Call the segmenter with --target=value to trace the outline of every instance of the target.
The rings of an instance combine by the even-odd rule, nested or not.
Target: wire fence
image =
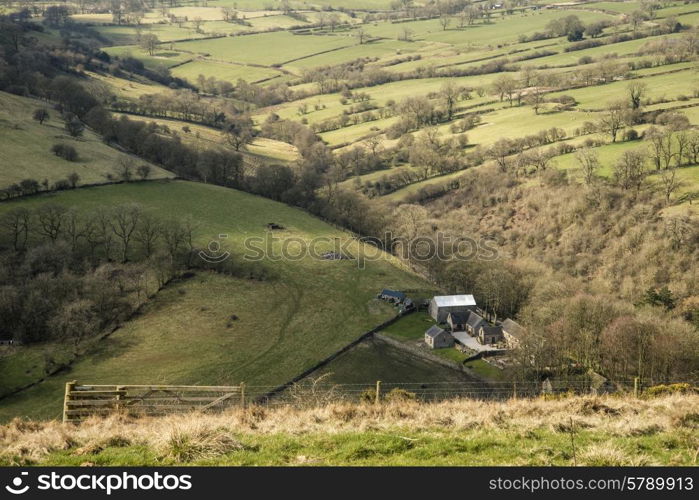
[[[503,400],[515,398],[552,397],[566,395],[628,394],[638,396],[642,396],[652,389],[652,393],[675,392],[698,392],[699,388],[696,382],[679,381],[656,381],[636,379],[596,382],[589,380],[558,380],[548,379],[540,381],[448,382],[382,382],[347,384],[333,384],[316,379],[297,383],[278,393],[262,394],[252,399],[256,404],[272,406],[297,405],[314,405],[333,402],[378,402],[396,399],[411,399],[428,402],[462,398],[488,400]],[[250,385],[249,389],[251,395],[256,393],[256,388]]]
[[[409,400],[433,402],[457,399],[502,400],[576,395],[624,394],[640,397],[648,395],[671,393],[699,393],[698,381],[656,381],[636,379],[611,381],[576,380],[508,381],[381,382],[339,384],[329,383],[326,377],[308,378],[279,390],[279,386],[241,384],[237,386],[137,386],[119,385],[109,386],[79,385],[74,380],[66,385],[63,422],[78,422],[89,416],[105,415],[118,411],[136,415],[161,415],[194,411],[211,412],[254,405],[273,407],[312,407],[335,403],[378,403]]]

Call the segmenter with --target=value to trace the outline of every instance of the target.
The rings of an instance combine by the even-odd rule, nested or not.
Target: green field
[[[104,144],[100,137],[87,129],[82,137],[76,139],[69,136],[63,127],[64,123],[55,112],[44,102],[0,92],[0,172],[0,189],[25,179],[34,179],[40,182],[47,178],[50,184],[63,179],[75,172],[80,176],[80,184],[89,184],[110,182],[106,176],[114,173],[118,160],[128,155]],[[71,145],[77,150],[79,157],[75,162],[67,161],[54,155],[50,150],[55,143],[63,143]],[[38,108],[47,108],[51,118],[41,125],[32,119],[33,111]],[[151,178],[173,177],[172,173],[152,165]],[[141,160],[134,159],[141,163],[148,163]]]
[[[252,83],[278,76],[283,74],[273,69],[240,64],[206,61],[208,60],[196,60],[183,64],[172,69],[172,75],[183,78],[193,83],[196,83],[198,76],[201,75],[209,76],[214,75],[219,79],[234,82],[241,79]]]
[[[331,362],[327,366],[310,376],[312,378],[325,377],[321,380],[325,384],[357,384],[363,387],[372,387],[376,381],[381,381],[387,391],[395,387],[401,387],[409,390],[414,387],[426,384],[467,383],[475,383],[479,381],[463,372],[432,362],[423,359],[380,341],[365,341]],[[455,349],[442,349],[434,352],[448,351],[459,354]],[[356,367],[363,367],[359,371]]]
[[[197,54],[207,54],[210,59],[232,62],[260,64],[270,66],[276,64],[280,65],[289,61],[326,51],[353,45],[357,42],[345,35],[329,36],[295,35],[285,31],[277,32],[197,41],[174,43],[174,49]]]
[[[393,264],[388,257],[376,262],[367,262],[364,270],[359,269],[356,261],[327,261],[309,256],[298,260],[264,261],[259,264],[269,269],[274,277],[268,281],[251,281],[204,273],[169,286],[147,305],[145,310],[86,355],[70,369],[0,404],[0,418],[7,419],[16,415],[55,417],[59,414],[62,387],[66,380],[78,379],[87,383],[149,383],[234,384],[243,381],[254,386],[283,383],[367,330],[396,314],[392,308],[374,298],[378,290],[388,285],[399,288],[423,288],[425,282]],[[242,257],[245,237],[266,237],[266,223],[273,221],[286,227],[270,246],[278,252],[285,244],[291,254],[296,255],[302,243],[322,236],[316,251],[334,248],[336,241],[349,240],[350,236],[297,209],[241,192],[215,186],[177,181],[89,188],[0,205],[0,212],[19,205],[30,207],[51,201],[89,211],[97,207],[136,201],[154,214],[165,217],[191,217],[198,223],[197,242],[204,247],[221,234],[229,234],[224,243],[236,262],[245,265]],[[357,258],[363,255],[366,247],[351,241],[348,251]],[[232,313],[240,318],[229,326]]]

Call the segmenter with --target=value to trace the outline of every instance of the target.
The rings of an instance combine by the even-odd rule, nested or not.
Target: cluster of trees
[[[502,257],[491,261],[477,259],[462,261],[439,257],[427,262],[413,262],[423,268],[448,292],[472,292],[493,318],[516,317],[527,329],[528,335],[515,356],[522,377],[591,369],[616,380],[638,376],[660,381],[695,378],[699,371],[699,289],[694,275],[699,239],[699,224],[694,216],[657,216],[664,203],[663,194],[656,189],[626,190],[615,181],[605,182],[598,178],[586,190],[557,170],[546,171],[539,189],[520,189],[521,181],[514,174],[498,173],[496,165],[466,170],[455,189],[419,205],[402,205],[390,219],[395,235],[436,241],[436,231],[455,238],[466,235],[477,240],[487,238]],[[600,160],[583,148],[578,154],[587,156],[594,172]]]
[[[113,110],[156,117],[169,118],[200,123],[221,129],[228,118],[242,113],[239,108],[226,99],[213,99],[203,97],[198,93],[188,89],[180,89],[166,92],[140,95],[137,100],[118,100],[110,97],[108,104]]]
[[[35,209],[18,208],[5,212],[0,219],[0,314],[3,320],[0,326],[0,337],[29,342],[53,340],[72,342],[76,349],[81,341],[100,332],[106,327],[127,319],[139,304],[167,282],[179,268],[187,265],[192,247],[193,224],[186,220],[159,220],[136,205],[122,205],[111,208],[100,208],[88,215],[58,204],[47,203]]]

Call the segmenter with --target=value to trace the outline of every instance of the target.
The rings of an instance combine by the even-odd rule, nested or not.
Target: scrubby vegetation
[[[396,395],[391,401],[377,405],[370,403],[346,403],[307,408],[272,408],[255,406],[214,415],[182,415],[159,418],[135,419],[120,415],[87,421],[77,426],[65,426],[56,422],[32,422],[18,419],[0,427],[0,463],[6,465],[316,465],[580,465],[601,466],[696,465],[698,399],[696,395],[651,397],[639,400],[620,397],[574,397],[551,400],[536,399],[499,402],[460,400],[426,404]]]

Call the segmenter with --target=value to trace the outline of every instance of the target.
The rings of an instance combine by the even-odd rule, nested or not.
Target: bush
[[[624,140],[626,141],[630,141],[637,140],[639,137],[639,133],[634,129],[628,129],[624,134]]]
[[[51,150],[55,155],[64,159],[71,162],[77,161],[78,157],[78,153],[74,147],[66,144],[59,143],[52,146]]]
[[[385,400],[389,402],[399,402],[414,401],[416,398],[416,394],[401,388],[394,388],[385,395]]]
[[[666,385],[662,384],[660,385],[650,387],[645,390],[645,395],[650,396],[659,396],[672,394],[685,393],[694,393],[699,392],[699,388],[695,387],[688,383],[677,383]]]

